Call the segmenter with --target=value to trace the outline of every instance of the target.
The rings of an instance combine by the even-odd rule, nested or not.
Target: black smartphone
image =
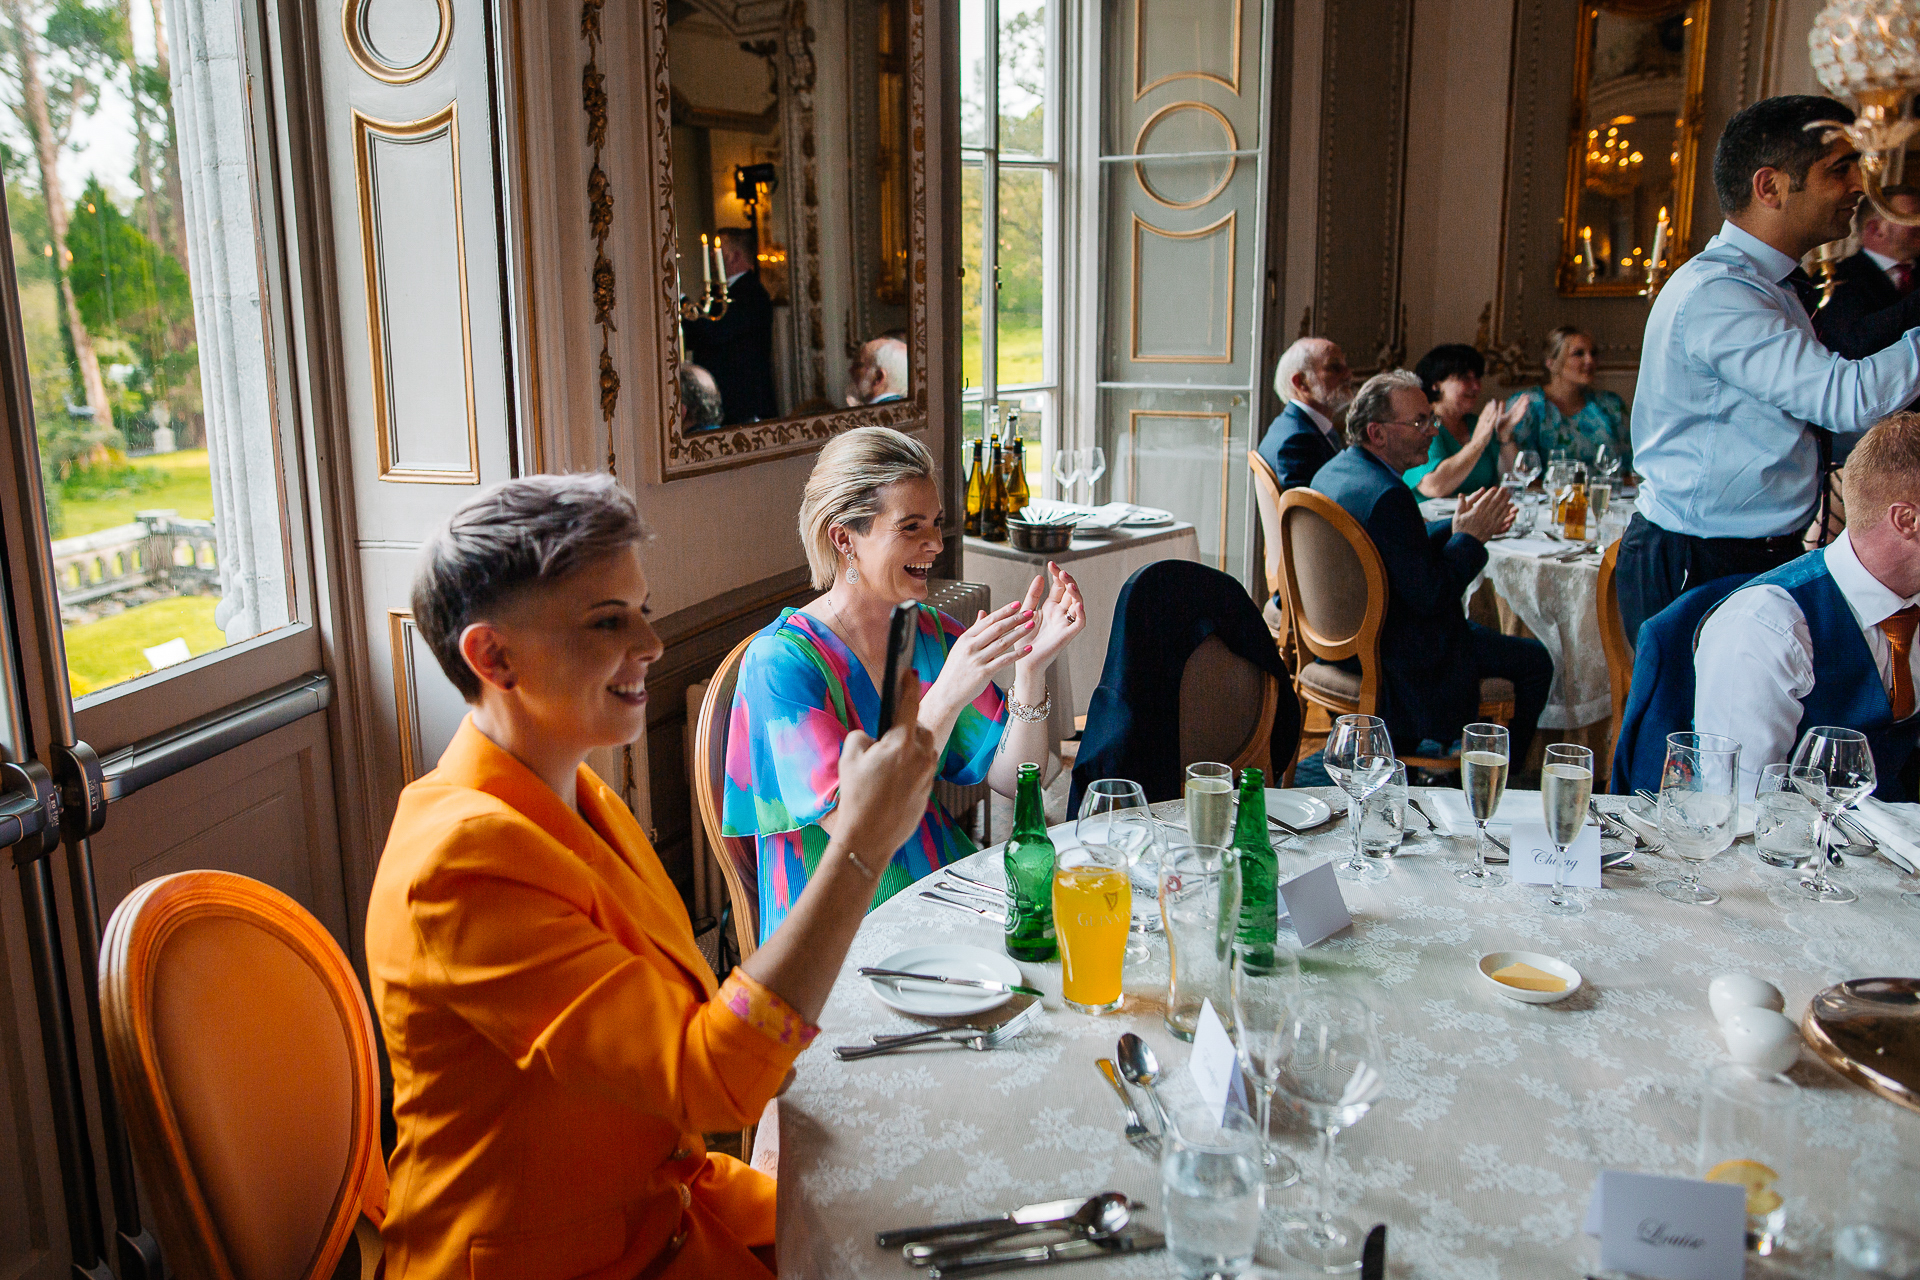
[[[880,712],[876,738],[884,736],[893,725],[896,709],[898,678],[902,664],[911,661],[912,643],[918,620],[918,606],[911,602],[903,602],[896,605],[890,616],[886,657],[880,694]]]

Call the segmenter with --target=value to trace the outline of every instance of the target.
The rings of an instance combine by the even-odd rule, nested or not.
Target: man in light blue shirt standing
[[[1823,142],[1822,122],[1851,123],[1853,111],[1830,98],[1798,95],[1768,98],[1736,114],[1723,132],[1714,154],[1714,183],[1726,222],[1700,253],[1675,270],[1651,308],[1630,424],[1635,466],[1643,481],[1635,515],[1622,541],[1615,582],[1628,635],[1690,587],[1730,574],[1763,572],[1799,556],[1802,533],[1816,515],[1831,453],[1830,434],[1858,435],[1920,394],[1920,330],[1913,330],[1867,360],[1849,361],[1830,352],[1815,336],[1805,298],[1814,291],[1797,261],[1815,246],[1846,236],[1862,192],[1855,149],[1843,138]]]

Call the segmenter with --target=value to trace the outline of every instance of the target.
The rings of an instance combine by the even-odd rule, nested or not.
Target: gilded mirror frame
[[[1677,159],[1673,162],[1673,187],[1666,257],[1668,267],[1659,274],[1662,279],[1691,255],[1690,241],[1696,185],[1708,39],[1709,0],[1589,0],[1581,5],[1575,36],[1572,101],[1568,127],[1565,189],[1562,213],[1562,247],[1556,281],[1559,294],[1566,297],[1618,297],[1642,295],[1647,289],[1644,278],[1585,282],[1583,265],[1574,260],[1582,254],[1580,209],[1585,173],[1583,154],[1587,147],[1589,95],[1596,24],[1602,11],[1629,18],[1654,18],[1685,12],[1687,30],[1680,115],[1675,126]]]
[[[651,124],[653,147],[654,252],[660,285],[655,298],[660,367],[665,370],[657,449],[652,453],[649,480],[664,483],[814,451],[835,435],[859,426],[885,426],[911,431],[925,425],[929,412],[929,357],[927,284],[926,9],[925,0],[911,0],[907,7],[907,149],[910,394],[901,401],[705,430],[689,435],[681,431],[679,380],[679,310],[676,296],[678,230],[673,211],[672,106],[665,55],[668,39],[667,4],[650,4],[653,44],[659,58]],[[835,345],[825,331],[817,245],[820,219],[839,214],[819,207],[815,167],[836,160],[816,155],[812,129],[803,123],[796,136],[805,169],[791,178],[800,192],[801,216],[793,227],[795,273],[788,288],[795,305],[807,308],[801,327],[810,336],[801,364],[833,358]],[[793,110],[811,122],[815,92],[814,33],[808,0],[789,0],[777,52],[783,94]]]

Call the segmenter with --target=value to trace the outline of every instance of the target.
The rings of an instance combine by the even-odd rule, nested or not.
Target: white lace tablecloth
[[[1779,908],[1766,893],[1790,875],[1761,864],[1745,839],[1708,865],[1703,879],[1723,895],[1715,907],[1680,906],[1656,894],[1651,883],[1680,870],[1679,863],[1640,852],[1636,871],[1609,874],[1581,918],[1557,919],[1538,910],[1541,888],[1466,891],[1449,874],[1471,843],[1421,836],[1379,886],[1343,885],[1356,924],[1319,948],[1377,1008],[1389,1061],[1387,1094],[1337,1145],[1340,1193],[1357,1221],[1389,1223],[1390,1275],[1447,1278],[1577,1276],[1594,1269],[1598,1245],[1579,1231],[1596,1173],[1603,1167],[1693,1177],[1701,1074],[1725,1052],[1705,995],[1712,974],[1742,970],[1779,985],[1795,1021],[1815,992],[1842,978],[1920,974],[1920,913],[1899,901],[1894,871],[1880,860],[1850,857],[1839,876],[1862,895],[1855,905]],[[1119,1189],[1150,1206],[1140,1216],[1159,1227],[1157,1166],[1124,1142],[1119,1104],[1093,1066],[1127,1029],[1146,1037],[1170,1073],[1184,1068],[1189,1049],[1164,1031],[1165,951],[1125,977],[1126,1008],[1103,1018],[1075,1015],[1060,1004],[1058,964],[1021,964],[1029,982],[1047,991],[1039,1024],[1007,1048],[982,1054],[955,1048],[841,1064],[827,1048],[917,1026],[879,1003],[852,970],[909,946],[958,941],[999,950],[998,926],[904,892],[869,915],[821,1020],[823,1031],[779,1105],[779,1255],[782,1277],[912,1277],[899,1255],[874,1246],[876,1229],[996,1214],[1025,1202]],[[1853,1158],[1899,1146],[1920,1150],[1920,1118],[1853,1085],[1804,1052],[1790,1074],[1802,1087],[1802,1148],[1788,1194],[1792,1254],[1764,1264],[1768,1275],[1828,1276],[1828,1237]],[[1525,1005],[1496,994],[1474,972],[1478,956],[1502,948],[1556,954],[1584,974],[1584,989],[1556,1005]],[[1259,1260],[1280,1275],[1308,1274],[1278,1252],[1281,1225],[1315,1195],[1305,1182],[1269,1196]],[[1171,1276],[1172,1261],[1164,1254],[1074,1264],[1072,1275]],[[1281,854],[1282,875],[1296,874],[1345,847],[1336,826]],[[1317,1164],[1311,1134],[1282,1120],[1275,1130],[1311,1179]],[[1000,881],[997,847],[970,860],[975,874]]]

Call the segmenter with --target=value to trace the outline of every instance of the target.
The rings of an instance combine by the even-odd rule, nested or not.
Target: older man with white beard
[[[1312,337],[1296,340],[1277,362],[1274,383],[1276,393],[1287,405],[1269,426],[1258,447],[1261,455],[1273,469],[1282,490],[1310,485],[1316,473],[1345,446],[1334,418],[1347,408],[1353,397],[1352,375],[1342,349],[1329,339]]]

